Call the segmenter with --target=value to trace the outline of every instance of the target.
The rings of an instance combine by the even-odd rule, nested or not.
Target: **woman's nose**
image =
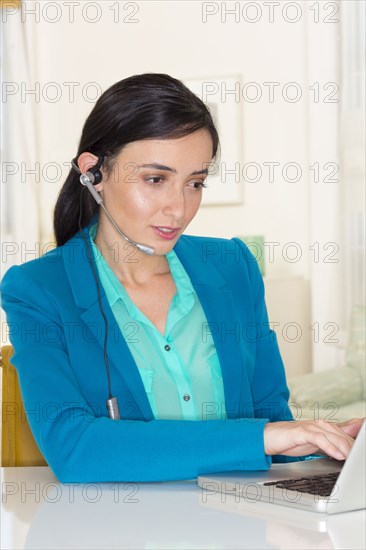
[[[175,220],[179,221],[184,219],[186,206],[185,202],[185,198],[183,189],[170,189],[165,198],[164,203],[163,212],[168,215],[174,215]]]

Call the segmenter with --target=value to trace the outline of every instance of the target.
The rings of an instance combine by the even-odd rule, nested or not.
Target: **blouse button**
[[[164,348],[167,352],[168,351],[172,348],[167,344],[164,346]]]
[[[183,396],[183,398],[185,401],[189,401],[190,399],[190,395],[186,394]]]

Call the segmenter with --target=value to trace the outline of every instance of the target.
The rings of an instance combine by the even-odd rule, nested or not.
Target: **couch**
[[[323,419],[334,422],[338,422],[352,418],[366,416],[366,398],[365,375],[366,370],[365,349],[365,307],[354,307],[352,314],[350,336],[346,354],[345,365],[339,368],[334,368],[323,372],[311,373],[289,377],[287,379],[290,395],[291,410],[295,419],[310,419],[314,420]]]

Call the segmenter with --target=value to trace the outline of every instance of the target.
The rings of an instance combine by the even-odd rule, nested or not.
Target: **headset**
[[[79,226],[79,230],[84,240],[87,252],[87,256],[91,267],[96,284],[98,297],[98,303],[105,325],[104,350],[104,357],[108,382],[108,391],[109,397],[106,402],[109,418],[116,420],[120,420],[120,413],[117,398],[112,395],[110,372],[107,354],[108,321],[103,308],[101,298],[101,291],[99,281],[94,263],[92,259],[91,249],[82,227],[83,195],[85,188],[87,188],[97,203],[103,209],[111,223],[121,237],[134,246],[143,252],[149,255],[154,255],[154,248],[148,246],[131,240],[126,234],[122,232],[106,207],[101,196],[94,187],[102,181],[103,175],[100,169],[103,163],[105,158],[103,154],[99,154],[97,163],[86,172],[82,173],[78,166],[76,156],[71,162],[72,167],[80,176],[79,181],[84,187],[80,195]]]

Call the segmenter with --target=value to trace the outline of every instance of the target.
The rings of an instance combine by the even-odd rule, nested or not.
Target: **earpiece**
[[[104,161],[104,155],[100,154],[99,156],[98,154],[98,161],[93,167],[89,168],[86,174],[92,174],[90,175],[94,176],[89,178],[91,183],[95,185],[99,184],[102,180],[103,179],[103,175],[100,169]],[[71,162],[73,168],[80,174],[81,174],[81,172],[77,164],[77,157],[75,157]]]

